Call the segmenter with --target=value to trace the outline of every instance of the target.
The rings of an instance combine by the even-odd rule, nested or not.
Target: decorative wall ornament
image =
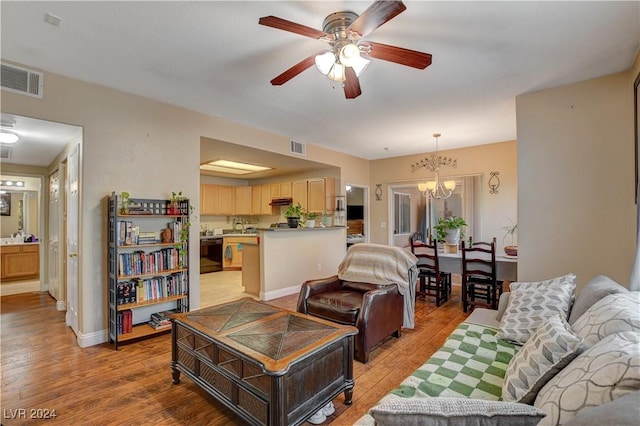
[[[383,190],[382,189],[382,184],[376,184],[375,194],[376,198],[376,201],[382,201]]]
[[[499,172],[495,171],[497,172],[490,172],[491,177],[490,178],[488,182],[488,183],[490,190],[490,194],[498,194],[498,189],[500,185]]]

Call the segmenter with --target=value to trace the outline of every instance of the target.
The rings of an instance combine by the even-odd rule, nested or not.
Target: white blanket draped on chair
[[[404,300],[403,328],[414,329],[414,320],[415,284],[417,276],[417,258],[411,253],[399,247],[378,244],[361,243],[350,246],[344,259],[338,268],[338,276],[341,280],[377,284],[396,284]]]

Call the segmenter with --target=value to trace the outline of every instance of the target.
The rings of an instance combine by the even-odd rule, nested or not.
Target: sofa
[[[640,417],[640,293],[626,288],[605,276],[596,276],[575,296],[575,274],[538,282],[515,282],[500,298],[498,310],[477,308],[451,334],[439,350],[357,421],[356,425],[540,425],[639,425]]]

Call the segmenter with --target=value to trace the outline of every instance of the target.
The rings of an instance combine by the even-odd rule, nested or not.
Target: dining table
[[[498,281],[507,281],[512,282],[517,280],[517,257],[509,256],[505,254],[496,254],[496,277]],[[454,253],[438,252],[439,266],[441,271],[459,274],[462,274],[462,253],[460,252]]]

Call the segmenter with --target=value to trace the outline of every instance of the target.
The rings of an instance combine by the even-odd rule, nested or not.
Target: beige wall
[[[457,158],[457,168],[443,167],[440,172],[441,177],[471,175],[478,174],[482,176],[481,205],[482,216],[480,220],[481,235],[478,239],[489,239],[495,235],[500,245],[504,232],[501,227],[509,225],[509,219],[518,220],[517,197],[517,171],[518,144],[514,141],[510,141],[454,150],[440,151],[440,155]],[[389,185],[400,185],[406,182],[417,182],[434,175],[424,169],[415,172],[411,172],[411,164],[424,158],[427,154],[422,154],[371,161],[370,169],[372,194],[370,199],[371,213],[371,242],[389,244],[388,231],[393,219],[389,216]],[[499,171],[501,183],[497,194],[489,194],[488,180],[492,171]],[[375,201],[375,184],[382,184],[383,192],[382,201]],[[381,226],[384,221],[385,227]]]
[[[633,80],[637,74],[636,70],[519,96],[516,100],[517,107],[519,194],[519,280],[538,280],[572,272],[576,274],[579,288],[597,274],[605,274],[623,284],[628,286],[636,239],[636,208],[634,200]]]
[[[106,288],[105,197],[113,191],[129,191],[133,197],[168,198],[172,191],[181,191],[195,204],[195,212],[199,211],[199,180],[200,140],[202,136],[254,147],[288,155],[289,137],[273,134],[219,118],[208,116],[100,86],[45,72],[44,100],[2,92],[2,111],[42,119],[83,126],[81,184],[81,213],[79,322],[80,330],[78,341],[83,346],[105,340],[107,323]],[[341,168],[342,179],[365,185],[369,182],[368,161],[312,145],[307,145],[308,159]],[[199,262],[198,245],[199,217],[192,220],[190,264],[197,266]],[[199,275],[197,267],[191,269],[191,308],[199,307]]]

